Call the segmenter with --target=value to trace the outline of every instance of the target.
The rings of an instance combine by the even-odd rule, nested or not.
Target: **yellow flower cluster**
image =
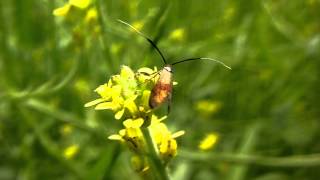
[[[100,110],[109,109],[115,112],[115,119],[121,119],[125,113],[126,117],[136,119],[134,118],[140,117],[144,118],[151,110],[148,103],[150,94],[151,93],[150,89],[154,84],[158,77],[150,78],[149,75],[154,74],[158,71],[155,69],[153,70],[149,68],[142,68],[138,70],[138,73],[134,73],[128,66],[122,66],[120,74],[112,76],[108,83],[101,85],[95,90],[101,97],[95,100],[85,104],[85,107],[95,106],[95,110]]]
[[[108,136],[110,140],[117,140],[126,144],[132,152],[133,152],[137,155],[133,158],[144,157],[147,151],[145,138],[142,131],[142,128],[148,128],[153,142],[154,149],[156,150],[159,157],[162,161],[164,165],[173,157],[177,154],[177,141],[174,139],[184,134],[184,131],[179,131],[175,133],[171,133],[163,121],[167,117],[158,118],[149,106],[149,98],[152,88],[158,79],[157,70],[156,68],[152,69],[144,67],[139,69],[135,74],[128,66],[122,66],[120,74],[112,76],[108,82],[108,83],[101,85],[95,90],[101,97],[86,104],[85,107],[94,106],[98,110],[102,110],[107,109],[112,110],[115,114],[115,119],[124,119],[122,123],[124,127],[116,134]],[[141,171],[149,168],[144,158],[139,158],[142,163],[138,163],[135,159],[133,164],[144,164],[142,168],[135,168]]]
[[[63,21],[57,21],[57,23],[67,23],[72,30],[72,42],[80,51],[79,47],[86,46],[93,46],[95,43],[91,40],[96,40],[99,35],[100,35],[101,31],[101,27],[98,21],[99,17],[99,13],[93,1],[94,0],[70,0],[63,5],[53,10],[53,15],[59,17],[63,17]],[[87,36],[91,34],[93,36]],[[57,20],[60,19],[61,18],[57,18]]]
[[[151,122],[150,126],[148,128],[150,132],[159,155],[164,162],[167,162],[173,157],[177,154],[177,143],[175,139],[176,138],[184,134],[184,131],[179,131],[175,133],[171,134],[166,125],[162,121],[167,118],[165,116],[159,119],[156,115],[152,115]],[[143,136],[140,128],[141,128],[145,119],[139,118],[137,119],[128,119],[123,122],[125,128],[120,130],[118,135],[116,134],[109,136],[109,139],[114,140],[118,140],[122,142],[126,142],[130,149],[137,154],[141,154],[145,153],[145,144]]]

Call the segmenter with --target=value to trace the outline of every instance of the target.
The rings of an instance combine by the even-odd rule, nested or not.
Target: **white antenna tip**
[[[211,60],[216,62],[222,65],[228,69],[231,70],[233,69],[222,62],[218,60],[211,58],[201,58],[199,59],[207,60]]]

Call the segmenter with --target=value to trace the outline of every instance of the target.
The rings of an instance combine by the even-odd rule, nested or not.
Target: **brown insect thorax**
[[[165,65],[163,69],[160,71],[160,75],[159,79],[153,88],[149,99],[149,104],[151,108],[155,108],[166,102],[171,99],[172,89],[173,73],[172,66],[170,65]]]

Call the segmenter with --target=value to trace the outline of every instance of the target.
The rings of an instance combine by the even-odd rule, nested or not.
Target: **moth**
[[[220,61],[215,59],[204,57],[189,58],[174,62],[175,63],[167,63],[167,62],[163,54],[157,46],[151,39],[134,27],[128,23],[121,20],[117,20],[121,23],[129,27],[149,42],[153,48],[157,51],[161,58],[164,64],[164,67],[156,73],[160,76],[158,80],[155,84],[151,91],[151,94],[149,100],[149,106],[153,109],[154,109],[160,106],[165,103],[168,103],[168,113],[170,112],[171,100],[172,100],[173,74],[173,66],[177,64],[182,63],[189,61],[200,60],[208,60],[216,62],[227,68],[231,70],[231,67],[227,66],[227,65]]]

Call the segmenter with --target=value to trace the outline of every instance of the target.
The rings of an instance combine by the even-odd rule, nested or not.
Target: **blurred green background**
[[[320,151],[320,78],[320,0],[267,0],[187,1],[97,0],[89,6],[97,9],[97,16],[87,16],[89,9],[72,8],[66,17],[57,17],[52,14],[53,10],[63,5],[67,1],[57,0],[1,0],[0,8],[0,179],[138,179],[131,167],[129,159],[131,155],[127,148],[107,139],[108,135],[115,133],[122,127],[120,121],[115,121],[111,111],[95,111],[91,108],[83,108],[85,103],[98,97],[92,90],[108,80],[111,75],[119,73],[121,65],[127,65],[135,70],[141,67],[161,68],[163,64],[160,58],[147,42],[116,21],[121,19],[133,24],[154,39],[169,61],[198,56],[217,58],[232,67],[231,71],[213,62],[202,61],[180,64],[175,67],[175,79],[179,84],[174,87],[172,110],[166,122],[171,130],[185,130],[186,134],[178,139],[180,153],[172,161],[169,168],[172,179],[229,179],[233,180],[250,179],[268,180],[297,179],[320,179]],[[199,151],[198,143],[209,133],[218,134],[219,140],[208,152]]]

